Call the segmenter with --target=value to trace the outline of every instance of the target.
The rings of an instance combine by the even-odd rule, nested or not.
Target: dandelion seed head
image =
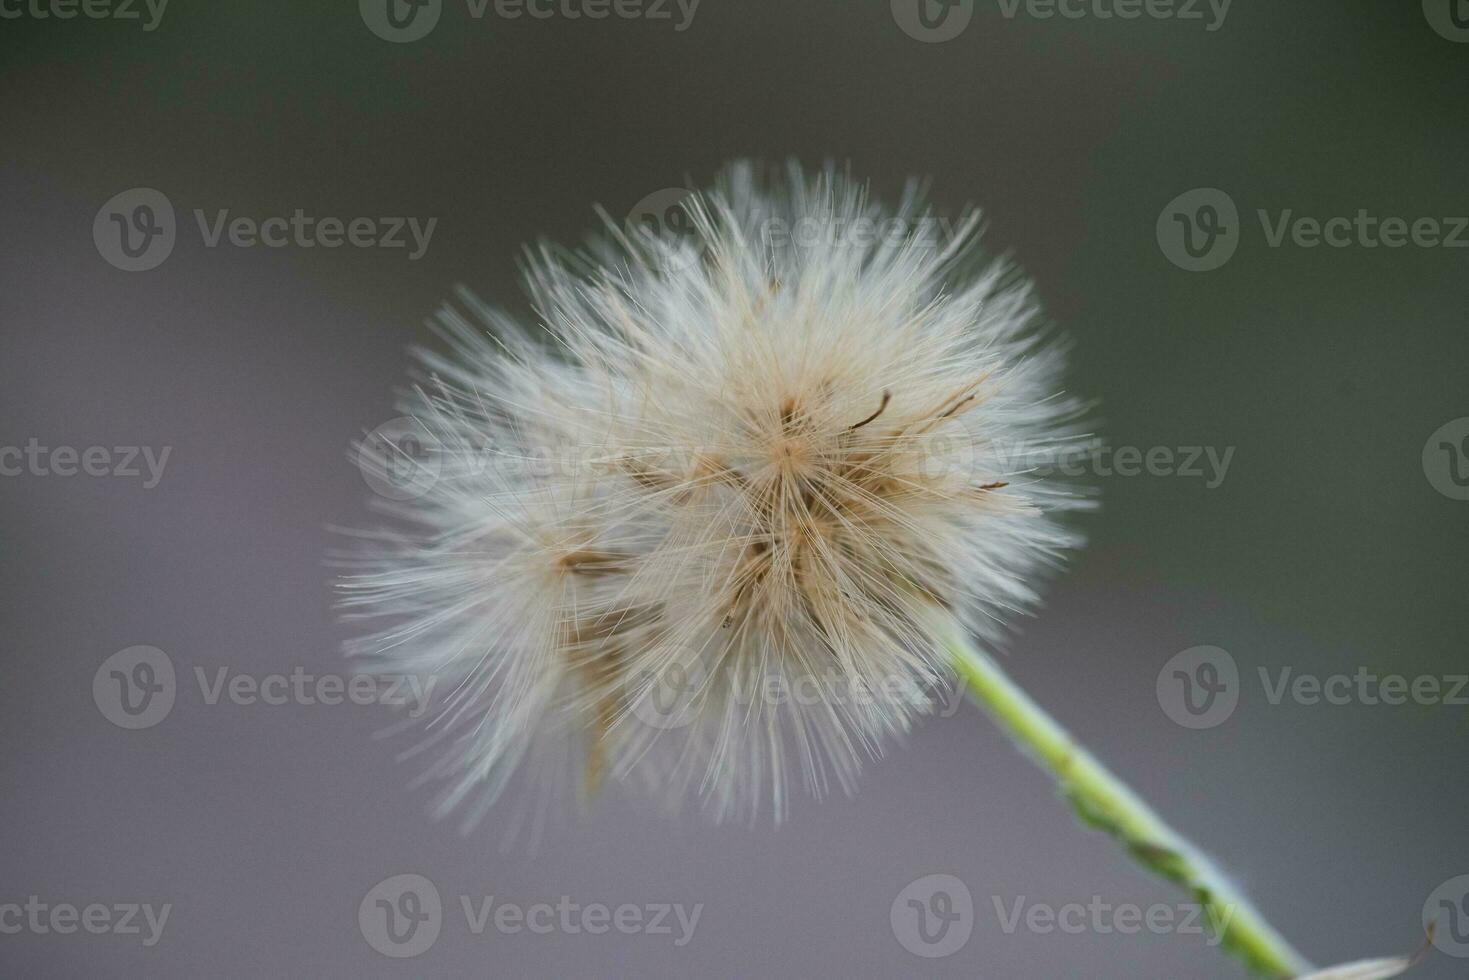
[[[1044,330],[1027,284],[1006,264],[977,256],[978,215],[942,225],[925,210],[916,184],[889,210],[835,170],[765,179],[751,165],[735,165],[688,206],[696,236],[675,240],[613,228],[586,252],[570,256],[545,246],[531,260],[528,285],[540,323],[531,331],[467,295],[437,318],[448,351],[420,354],[426,376],[404,405],[442,447],[440,475],[423,495],[390,508],[391,526],[343,580],[347,610],[377,623],[351,646],[382,669],[433,671],[440,695],[427,738],[441,744],[431,776],[446,783],[441,807],[484,809],[529,754],[580,770],[582,785],[629,779],[674,801],[694,797],[719,819],[785,813],[795,783],[813,795],[852,790],[861,765],[903,734],[951,680],[930,625],[935,608],[959,618],[982,639],[999,641],[1006,618],[1034,606],[1036,578],[1077,542],[1056,516],[1086,499],[1014,462],[1076,441],[1082,406],[1061,391],[1062,346]],[[665,696],[669,676],[679,678],[679,716],[649,725],[649,706]],[[560,785],[567,773],[540,771],[538,786]]]

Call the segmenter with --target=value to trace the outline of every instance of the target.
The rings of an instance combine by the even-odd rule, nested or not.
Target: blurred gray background
[[[994,905],[1177,905],[1187,899],[1136,870],[1107,839],[1078,830],[1044,778],[973,709],[935,720],[869,770],[855,799],[799,800],[788,825],[752,829],[660,820],[614,792],[587,816],[550,824],[538,851],[499,852],[495,823],[467,839],[429,817],[378,706],[206,703],[193,674],[344,673],[324,554],[330,524],[363,524],[367,490],[346,446],[387,418],[422,321],[459,281],[518,310],[517,250],[540,236],[575,242],[595,223],[594,203],[620,215],[658,189],[703,183],[730,157],[842,161],[887,195],[918,174],[950,212],[973,200],[988,211],[990,249],[1013,251],[1076,344],[1071,387],[1097,399],[1113,446],[1235,448],[1223,483],[1179,476],[1102,476],[1103,509],[1081,521],[1091,540],[1007,650],[1015,675],[1177,825],[1216,854],[1300,948],[1320,964],[1413,949],[1429,894],[1469,868],[1463,705],[1270,702],[1257,671],[1447,677],[1468,672],[1469,503],[1438,490],[1423,448],[1439,427],[1467,416],[1466,248],[1271,245],[1256,215],[1463,217],[1469,44],[1456,43],[1451,4],[1239,1],[1196,18],[1045,17],[985,0],[947,41],[914,37],[915,11],[885,3],[705,0],[687,17],[509,19],[447,0],[432,31],[404,44],[380,39],[352,3],[170,3],[158,20],[42,17],[11,0],[0,23],[0,447],[172,447],[162,477],[0,475],[4,684],[0,684],[0,903],[169,903],[163,935],[0,933],[0,975],[19,977],[745,977],[1226,978],[1242,974],[1199,935],[1005,930]],[[426,255],[381,248],[205,247],[192,213],[288,217],[298,208],[313,216],[438,218]],[[470,932],[458,903],[491,895],[504,902],[703,903],[691,941],[665,935]],[[434,882],[446,908],[439,940],[411,960],[379,955],[358,927],[358,905],[380,880],[411,872]],[[176,704],[156,726],[124,731],[98,710],[92,681],[107,657],[138,644],[165,650],[179,674]],[[164,194],[179,216],[174,249],[156,269],[124,272],[99,254],[92,223],[109,198],[138,186]],[[1217,726],[1194,730],[1171,721],[1155,685],[1170,657],[1201,644],[1228,650],[1240,672],[1237,708]],[[1155,230],[1169,203],[1192,188],[1222,189],[1239,210],[1237,251],[1213,271],[1188,272],[1169,261]],[[931,873],[959,877],[973,897],[969,941],[939,959],[910,953],[889,920],[900,891]],[[1417,976],[1464,977],[1469,960],[1436,951]],[[925,11],[952,33],[968,9]]]

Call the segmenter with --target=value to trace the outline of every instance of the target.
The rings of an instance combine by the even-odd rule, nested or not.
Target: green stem
[[[1037,764],[1051,773],[1084,822],[1113,836],[1146,868],[1187,889],[1204,908],[1223,945],[1259,976],[1292,978],[1310,971],[1310,966],[1203,854],[1177,834],[1145,803],[1081,746],[986,654],[976,650],[963,627],[945,615],[945,646],[973,698]]]

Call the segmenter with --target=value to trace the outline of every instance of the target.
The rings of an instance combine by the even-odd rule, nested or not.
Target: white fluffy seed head
[[[615,229],[582,256],[541,249],[527,279],[541,323],[531,332],[467,295],[437,318],[449,352],[421,354],[428,375],[404,406],[437,444],[437,478],[420,497],[392,506],[394,522],[343,581],[347,609],[380,625],[351,646],[382,670],[438,677],[428,741],[441,748],[429,777],[443,781],[445,810],[465,802],[476,819],[527,755],[574,770],[589,785],[606,776],[631,777],[674,800],[694,794],[719,818],[784,812],[795,774],[812,794],[851,787],[862,762],[904,732],[951,680],[930,624],[936,608],[958,617],[982,639],[998,640],[1003,616],[1033,606],[1035,578],[1077,541],[1054,517],[1086,497],[1029,472],[1029,463],[1076,442],[1081,405],[1059,391],[1060,347],[1040,329],[1027,283],[1005,264],[978,260],[976,214],[946,225],[925,212],[916,185],[889,211],[836,171],[763,180],[750,165],[733,165],[711,191],[686,202],[696,234],[676,239]],[[538,769],[541,787],[561,785]]]

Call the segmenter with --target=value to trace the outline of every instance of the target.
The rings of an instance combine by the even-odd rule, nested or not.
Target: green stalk
[[[971,696],[1036,763],[1051,773],[1083,822],[1108,833],[1147,869],[1187,889],[1203,907],[1215,929],[1222,931],[1219,942],[1258,976],[1289,979],[1310,972],[1310,966],[1203,854],[1176,833],[1144,802],[1080,745],[988,656],[975,648],[963,627],[945,615],[945,645]]]

